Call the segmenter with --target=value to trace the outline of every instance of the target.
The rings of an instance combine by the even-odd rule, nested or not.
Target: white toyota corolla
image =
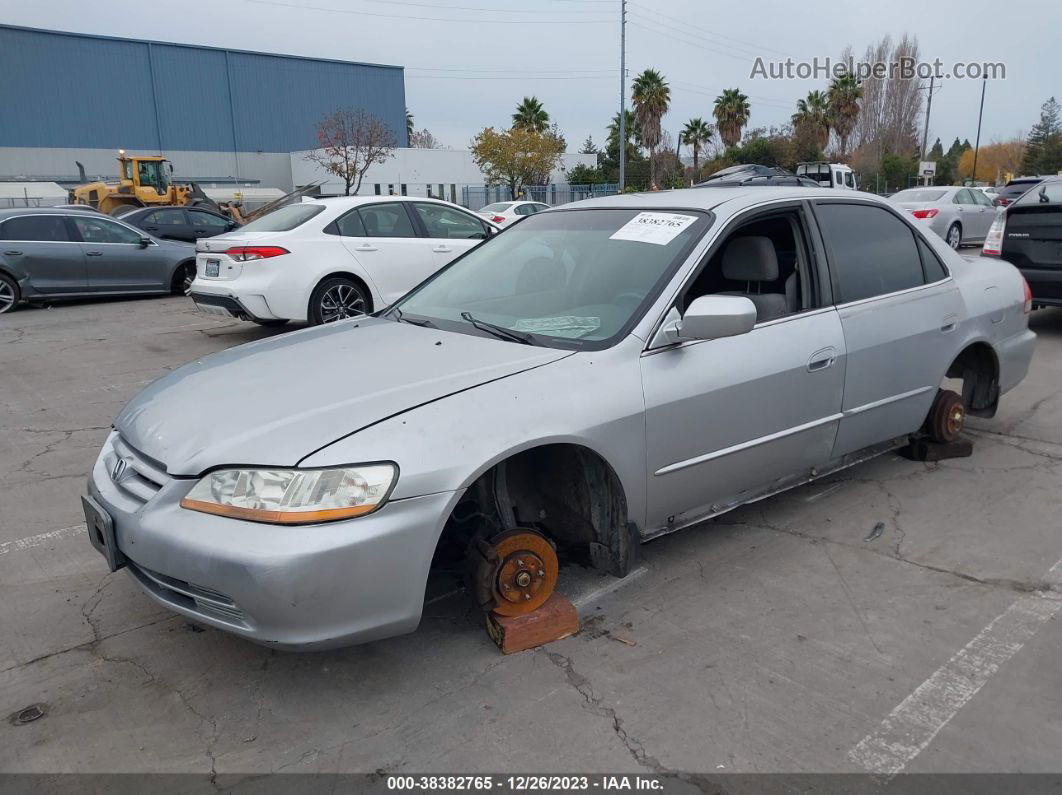
[[[196,277],[189,291],[200,312],[234,317],[264,325],[279,325],[292,320],[319,324],[367,313],[391,304],[429,276],[497,231],[497,226],[457,206],[438,200],[397,196],[315,198],[283,207],[231,233],[197,241]]]

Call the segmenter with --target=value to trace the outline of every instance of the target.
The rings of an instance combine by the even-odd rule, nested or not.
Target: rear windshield
[[[489,212],[500,213],[509,209],[513,205],[510,203],[494,203],[486,206],[482,208],[481,212]]]
[[[1019,182],[1012,181],[999,191],[999,195],[1005,198],[1013,198],[1021,195],[1039,183],[1039,179]]]
[[[894,194],[891,198],[896,201],[901,202],[936,202],[944,196],[945,191],[937,190],[905,190]]]
[[[239,232],[283,232],[292,230],[304,223],[324,210],[324,205],[316,202],[307,202],[298,204],[287,205],[271,212],[262,217],[251,222],[241,228]]]
[[[1038,187],[1031,189],[1018,199],[1013,206],[1035,206],[1047,204],[1062,204],[1062,181],[1044,182]]]

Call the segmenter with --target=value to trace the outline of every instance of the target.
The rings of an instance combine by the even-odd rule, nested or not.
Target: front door
[[[440,204],[416,201],[413,205],[425,235],[432,243],[431,249],[436,270],[443,267],[459,256],[484,240],[488,235],[489,228],[485,222],[469,213]]]
[[[49,294],[78,293],[86,290],[86,276],[85,261],[80,247],[74,240],[62,215],[28,214],[11,218],[0,224],[0,252],[13,269],[20,269],[28,273],[28,282],[34,291]]]
[[[938,261],[923,263],[922,259],[935,257],[927,244],[918,245],[916,230],[890,210],[877,205],[821,201],[813,205],[826,245],[837,294],[838,311],[848,351],[841,422],[833,455],[840,456],[916,431],[923,422],[953,356],[953,335],[962,312],[962,300],[957,288]]]
[[[142,244],[142,236],[139,231],[104,217],[77,216],[72,219],[82,241],[81,248],[84,253],[89,289],[96,292],[147,292],[169,289],[169,261],[156,243]]]

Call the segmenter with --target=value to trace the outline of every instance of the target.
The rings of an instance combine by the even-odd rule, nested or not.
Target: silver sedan
[[[414,630],[420,619],[430,569],[466,570],[474,597],[484,609],[512,616],[541,606],[556,586],[558,567],[574,561],[620,577],[634,565],[639,542],[673,532],[896,448],[918,433],[939,441],[955,440],[968,413],[987,417],[1027,372],[1035,339],[1027,324],[1028,292],[1019,273],[1004,262],[965,260],[889,202],[864,194],[825,197],[819,188],[732,188],[612,196],[537,213],[477,247],[380,312],[231,349],[185,366],[153,382],[121,411],[92,471],[84,506],[91,541],[113,569],[124,567],[149,597],[184,616],[280,649],[312,649],[362,642]],[[946,378],[963,382],[960,393],[941,388]]]
[[[989,197],[979,189],[952,186],[913,188],[890,195],[890,200],[909,212],[913,218],[924,224],[946,241],[951,248],[956,249],[961,245],[983,243],[996,216],[997,210]]]

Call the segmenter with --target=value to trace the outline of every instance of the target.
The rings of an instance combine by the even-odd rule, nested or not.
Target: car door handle
[[[433,247],[432,251],[436,253],[448,253],[452,252],[452,248],[448,246],[444,245],[438,245]]]
[[[9,255],[13,256],[22,255],[23,252],[19,250],[7,250],[3,252],[5,255]]]
[[[806,368],[808,372],[815,372],[827,369],[834,363],[836,356],[836,350],[832,347],[827,347],[812,354],[807,363]]]
[[[156,226],[147,226],[144,228],[148,231],[154,232],[158,231],[158,227]]]
[[[375,251],[378,249],[376,247],[369,244],[362,244],[355,247],[355,251],[364,251],[368,252]]]
[[[948,333],[952,331],[956,328],[958,316],[953,314],[945,317],[940,329],[941,333]]]
[[[86,252],[86,256],[95,257],[102,256],[104,252],[100,251],[88,251],[90,252]]]

